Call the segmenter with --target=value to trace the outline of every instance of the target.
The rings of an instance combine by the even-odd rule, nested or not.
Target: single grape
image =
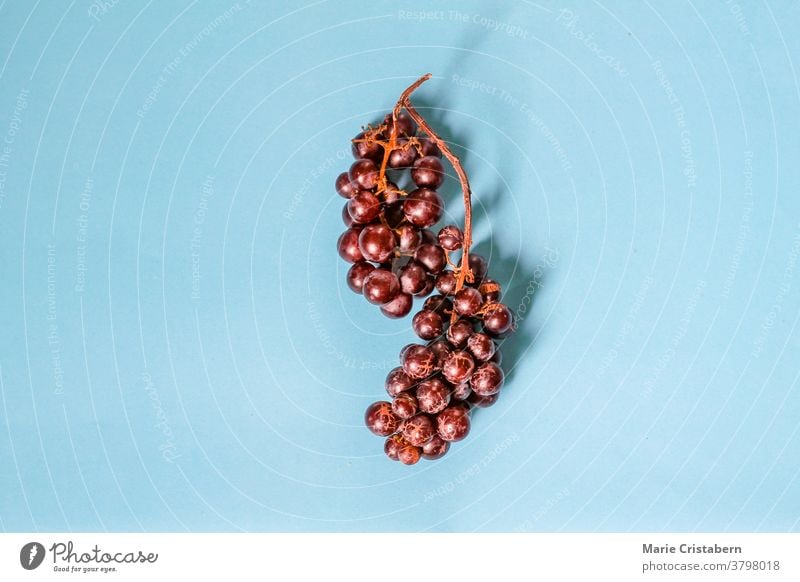
[[[421,454],[421,449],[408,443],[405,443],[398,448],[398,458],[404,465],[411,465],[415,464],[420,460]]]
[[[440,159],[434,156],[426,156],[415,161],[411,173],[412,179],[417,186],[436,189],[443,183],[445,175],[444,168]]]
[[[379,401],[370,405],[365,412],[365,424],[373,433],[379,436],[387,436],[396,432],[400,422],[400,420],[392,411],[390,403],[385,401]]]
[[[425,281],[425,285],[422,290],[415,294],[413,294],[417,297],[424,297],[428,295],[433,291],[435,283],[435,279],[431,275],[427,275]]]
[[[356,135],[352,144],[352,148],[353,157],[357,159],[369,159],[379,163],[383,157],[383,148],[378,144],[373,141],[372,143],[362,142],[356,142],[356,140],[361,140],[365,138],[364,132],[361,132]]]
[[[422,446],[432,438],[436,432],[434,425],[430,418],[425,415],[419,414],[403,422],[402,431],[403,437],[411,444],[415,446]]]
[[[444,361],[449,354],[453,351],[448,341],[444,339],[439,339],[428,344],[428,347],[433,351],[436,356],[436,368],[441,369]]]
[[[411,192],[406,198],[404,202],[403,207],[406,219],[412,224],[416,226],[426,228],[438,222],[442,215],[443,211],[443,203],[442,199],[436,191],[424,188],[420,188]]]
[[[401,419],[408,419],[414,416],[419,410],[417,399],[414,395],[408,392],[403,392],[394,398],[392,405],[392,411]]]
[[[453,400],[462,401],[467,399],[470,395],[472,391],[468,381],[464,381],[454,386],[451,396]]]
[[[470,287],[464,287],[456,293],[453,303],[455,309],[458,314],[466,317],[470,317],[476,314],[480,309],[482,301],[482,297],[480,293],[477,289]],[[364,236],[363,231],[361,237]],[[362,246],[362,254],[364,250]],[[364,253],[367,258],[369,257]]]
[[[379,168],[373,160],[364,158],[356,161],[351,165],[349,172],[350,179],[360,188],[366,190],[372,190],[377,185],[377,181],[379,174]]]
[[[511,311],[505,304],[499,303],[494,303],[488,309],[483,320],[483,328],[489,335],[498,336],[510,331],[513,325],[513,315]]]
[[[455,289],[457,281],[454,272],[450,270],[446,270],[439,273],[436,278],[435,286],[438,292],[444,295],[452,295]]]
[[[404,371],[413,379],[422,379],[427,377],[434,371],[436,356],[427,346],[415,345],[403,353],[402,358],[402,366]]]
[[[475,364],[471,355],[467,351],[459,350],[451,353],[444,361],[442,367],[442,373],[447,380],[452,384],[456,385],[470,377],[475,368]]]
[[[434,156],[440,158],[442,157],[442,153],[438,147],[432,139],[428,137],[419,138],[421,154],[421,157]]]
[[[402,290],[407,293],[412,294],[418,293],[424,289],[427,282],[427,277],[424,267],[418,263],[412,261],[400,269],[399,278]]]
[[[350,199],[348,203],[348,211],[353,221],[359,224],[366,224],[378,217],[381,207],[380,202],[376,196],[369,191],[361,190]]]
[[[453,307],[450,299],[441,295],[435,295],[427,298],[423,305],[423,309],[434,311],[442,315],[449,315]]]
[[[487,362],[477,367],[470,378],[470,384],[473,392],[479,396],[490,396],[496,394],[503,385],[504,375],[500,367],[492,362]]]
[[[344,172],[339,174],[336,180],[335,186],[338,193],[341,196],[348,199],[355,195],[358,191],[358,187],[351,181],[348,172]]]
[[[489,360],[495,354],[495,344],[489,336],[483,333],[477,332],[468,337],[467,348],[477,361],[484,362]]]
[[[430,414],[435,414],[442,411],[449,404],[450,398],[450,390],[447,384],[441,379],[436,377],[432,377],[420,383],[416,390],[416,401],[419,411]]]
[[[465,319],[459,319],[449,327],[446,335],[449,342],[455,347],[460,349],[466,346],[468,339],[474,331],[472,323]]]
[[[437,434],[444,440],[450,442],[460,441],[466,437],[470,429],[470,421],[468,411],[463,407],[458,405],[454,405],[446,408],[436,416]]]
[[[395,397],[400,394],[409,390],[415,385],[415,381],[405,373],[401,367],[396,367],[389,372],[385,381],[385,390],[391,397]]]
[[[337,242],[337,247],[340,257],[346,261],[352,263],[356,263],[364,260],[358,244],[358,239],[361,229],[351,228],[341,234]]]
[[[395,169],[411,167],[417,156],[417,152],[415,148],[408,145],[408,139],[401,139],[397,142],[399,146],[391,151],[387,164],[389,167]]]
[[[486,259],[481,255],[470,253],[468,260],[469,267],[473,274],[474,279],[473,284],[477,287],[483,280],[487,273],[488,265]]]
[[[482,296],[484,301],[488,303],[495,302],[499,300],[501,293],[501,287],[497,282],[486,277],[479,285],[478,289]]]
[[[392,300],[380,307],[382,313],[386,316],[394,319],[398,319],[404,317],[409,314],[413,306],[413,298],[410,294],[401,292]]]
[[[400,292],[400,284],[396,275],[390,271],[382,268],[377,268],[368,274],[364,280],[363,289],[363,293],[369,302],[378,305],[383,305],[390,302],[398,296]]]
[[[359,236],[359,247],[364,258],[369,261],[381,263],[386,261],[393,256],[397,241],[394,232],[388,227],[382,224],[374,224],[364,227]]]
[[[434,311],[422,310],[415,315],[412,320],[412,327],[415,333],[421,338],[425,340],[431,340],[440,336],[443,333],[444,323],[441,316]]]
[[[428,460],[435,460],[444,456],[449,451],[449,443],[437,435],[434,435],[434,437],[422,446],[422,457]]]
[[[349,212],[347,203],[345,203],[342,208],[342,220],[345,226],[348,228],[352,227],[355,224],[352,217]]]
[[[438,234],[438,242],[444,249],[451,252],[460,249],[463,243],[463,235],[460,229],[453,225],[448,225],[441,229]]]
[[[446,264],[446,260],[444,252],[440,246],[432,244],[421,244],[414,253],[414,259],[424,267],[426,271],[435,275],[441,271]]]
[[[408,224],[398,226],[397,234],[399,242],[399,248],[402,253],[413,253],[421,243],[421,235],[419,230],[413,226]]]
[[[363,286],[366,276],[376,268],[371,263],[364,261],[360,261],[353,264],[348,271],[347,276],[347,283],[350,289],[355,292],[361,294],[363,291]]]
[[[403,136],[407,137],[411,137],[415,135],[417,130],[416,122],[407,114],[404,112],[400,112],[397,117],[397,137]],[[393,119],[391,114],[387,114],[384,119],[384,123],[387,127],[386,132],[387,136],[391,135],[391,131],[394,124]]]

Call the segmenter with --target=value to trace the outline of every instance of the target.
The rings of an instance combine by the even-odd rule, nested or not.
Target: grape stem
[[[472,217],[471,196],[471,191],[468,178],[458,157],[454,155],[445,141],[441,139],[410,102],[410,96],[418,87],[431,78],[433,74],[429,73],[421,77],[403,91],[394,108],[392,114],[393,122],[390,134],[390,147],[386,149],[381,169],[381,176],[385,169],[389,152],[394,148],[396,137],[396,120],[403,107],[421,129],[429,136],[452,165],[458,177],[462,189],[465,212],[463,235],[461,264],[458,273],[454,294],[463,288],[465,282],[473,280],[472,274],[469,268],[469,249],[472,243],[471,222]],[[453,324],[457,318],[457,314],[454,309],[450,319]]]

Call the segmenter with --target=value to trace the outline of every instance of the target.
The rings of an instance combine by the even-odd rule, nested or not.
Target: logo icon
[[[41,565],[45,557],[45,549],[43,545],[37,542],[29,542],[23,546],[20,552],[20,562],[23,568],[27,570],[32,570]]]

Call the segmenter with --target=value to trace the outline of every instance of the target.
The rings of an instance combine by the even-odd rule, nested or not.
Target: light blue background
[[[798,74],[800,8],[796,2],[611,3],[457,2],[405,2],[238,2],[6,2],[0,8],[0,135],[8,149],[0,177],[0,379],[0,525],[4,530],[531,531],[787,531],[800,529],[798,338],[800,223],[800,84]],[[404,87],[428,70],[436,76],[415,95],[421,111],[459,148],[474,186],[477,249],[489,255],[512,309],[524,304],[520,332],[503,346],[509,377],[498,405],[476,413],[472,434],[441,461],[406,467],[382,458],[381,441],[362,427],[363,409],[383,394],[383,377],[412,335],[408,320],[390,321],[344,286],[345,264],[335,255],[342,201],[333,191],[334,176],[349,165],[348,138],[388,110]],[[445,191],[450,221],[464,216],[452,179]]]

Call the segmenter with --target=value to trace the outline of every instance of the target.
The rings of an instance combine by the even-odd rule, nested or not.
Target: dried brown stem
[[[410,102],[409,97],[420,85],[432,77],[432,74],[428,73],[417,80],[402,93],[392,112],[393,124],[390,140],[391,148],[394,148],[396,120],[400,110],[404,108],[421,129],[429,136],[452,165],[458,177],[462,189],[465,212],[461,261],[454,293],[459,291],[467,281],[472,281],[472,274],[469,268],[469,249],[472,243],[471,230],[472,209],[471,204],[471,191],[468,178],[459,160],[453,153],[445,141],[441,139],[422,116],[416,110]],[[382,176],[388,156],[389,149],[387,148],[381,170]],[[454,310],[451,316],[451,323],[457,319],[457,315]]]

